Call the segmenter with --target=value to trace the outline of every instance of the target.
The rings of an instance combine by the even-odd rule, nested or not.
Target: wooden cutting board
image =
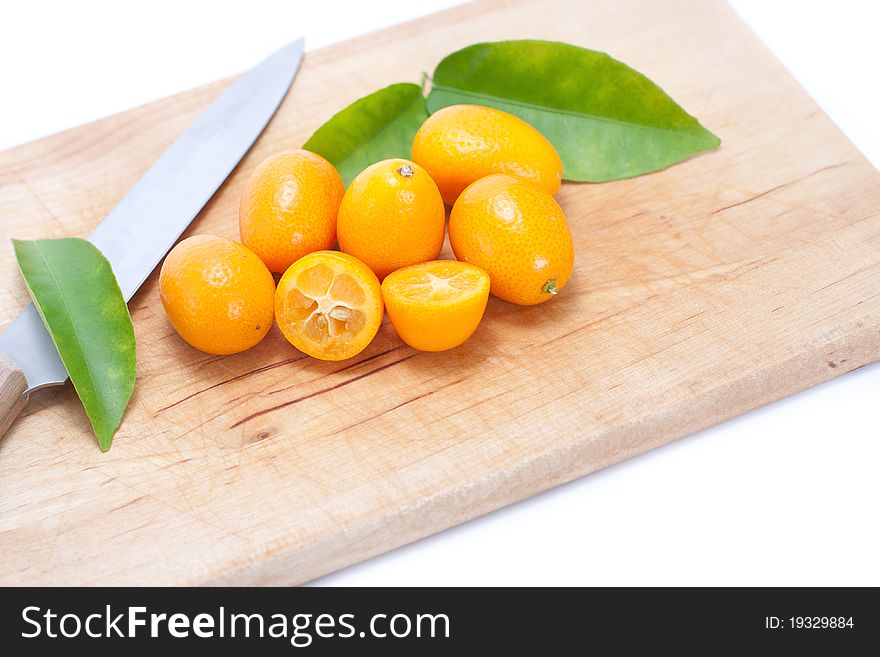
[[[294,87],[265,134],[187,232],[237,237],[237,204],[243,182],[256,164],[272,153],[302,144],[315,128],[350,101],[389,83],[418,79],[447,53],[477,41],[530,37],[565,40],[611,53],[650,76],[724,141],[722,149],[650,176],[602,185],[565,184],[558,196],[574,231],[577,256],[574,276],[562,296],[540,307],[520,308],[492,299],[480,329],[465,346],[443,354],[418,353],[402,344],[387,321],[368,350],[349,362],[327,363],[305,358],[283,340],[276,328],[260,346],[237,356],[211,357],[186,346],[171,329],[159,302],[155,272],[130,303],[138,340],[138,381],[131,404],[110,453],[100,453],[70,384],[38,393],[0,445],[0,581],[4,584],[296,584],[427,535],[639,453],[870,362],[880,356],[880,177],[723,1],[598,0],[484,1],[307,54]],[[28,300],[8,239],[86,235],[226,82],[213,84],[0,154],[1,327],[10,322]]]

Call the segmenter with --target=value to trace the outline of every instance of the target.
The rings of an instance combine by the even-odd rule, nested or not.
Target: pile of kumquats
[[[489,294],[515,304],[530,305],[542,303],[563,291],[573,268],[573,244],[566,218],[553,196],[561,186],[562,163],[554,147],[531,125],[503,111],[475,105],[453,105],[431,115],[418,130],[412,145],[412,161],[391,158],[368,166],[345,189],[338,171],[326,159],[305,150],[282,151],[259,164],[244,186],[239,214],[241,244],[218,236],[198,235],[182,240],[166,257],[160,273],[160,294],[165,311],[178,334],[193,347],[212,354],[235,354],[258,344],[276,321],[286,339],[304,353],[323,360],[348,359],[365,349],[379,330],[385,311],[401,339],[418,350],[439,351],[456,348],[474,333],[484,314]],[[447,233],[446,205],[451,206],[447,232],[456,260],[438,260]]]

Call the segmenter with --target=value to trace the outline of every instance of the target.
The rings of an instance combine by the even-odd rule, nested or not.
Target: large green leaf
[[[89,418],[102,451],[109,450],[113,435],[121,420],[135,383],[136,353],[134,332],[128,309],[109,262],[93,244],[82,239],[68,238],[31,241],[13,240],[16,257],[31,297],[51,336]]]
[[[486,105],[515,114],[538,129],[554,144],[563,162],[563,176],[569,180],[599,182],[635,176],[664,168],[699,152],[716,148],[721,142],[648,78],[606,54],[559,42],[524,40],[471,45],[448,56],[436,67],[427,103],[430,113],[449,105],[466,103]]]
[[[336,114],[313,134],[303,147],[328,159],[338,170],[346,186],[367,166],[381,160],[396,157],[410,159],[412,139],[421,124],[428,116],[420,86],[409,83],[397,83],[384,88],[358,100]]]

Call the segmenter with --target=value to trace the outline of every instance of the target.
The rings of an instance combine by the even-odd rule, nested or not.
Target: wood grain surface
[[[276,328],[258,347],[237,356],[217,357],[194,351],[175,334],[161,309],[155,272],[130,303],[138,342],[138,381],[131,404],[110,453],[100,453],[71,385],[37,393],[0,444],[0,582],[7,584],[295,584],[446,528],[868,363],[880,356],[880,177],[732,11],[720,0],[549,0],[537,2],[483,1],[307,54],[294,87],[265,134],[187,232],[237,237],[237,202],[246,176],[265,156],[300,144],[328,117],[355,98],[395,81],[416,81],[450,51],[478,41],[530,37],[565,40],[611,53],[654,79],[724,141],[721,149],[656,174],[602,185],[565,184],[558,195],[575,235],[577,267],[561,297],[538,307],[517,307],[492,299],[481,327],[464,347],[442,354],[418,353],[403,345],[387,321],[368,350],[349,362],[325,363],[304,357],[285,342]],[[227,83],[222,81],[0,154],[1,290],[0,327],[11,321],[28,300],[8,239],[87,235],[143,172]]]

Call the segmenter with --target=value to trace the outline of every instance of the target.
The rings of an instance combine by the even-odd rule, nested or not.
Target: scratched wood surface
[[[7,584],[143,584],[298,583],[424,536],[662,444],[874,360],[880,353],[880,177],[726,5],[719,1],[571,0],[508,2],[490,0],[460,8],[308,54],[293,89],[269,129],[188,231],[237,237],[236,207],[243,181],[259,161],[278,150],[300,145],[320,123],[351,100],[391,82],[416,79],[454,49],[477,41],[527,37],[561,39],[610,52],[652,77],[723,139],[723,149],[653,175],[602,185],[564,185],[559,195],[576,237],[576,270],[561,297],[537,308],[515,307],[493,299],[480,329],[466,345],[447,354],[418,353],[403,345],[387,322],[367,351],[349,362],[325,363],[302,357],[274,330],[256,349],[231,357],[207,356],[184,345],[161,311],[155,272],[131,302],[139,356],[137,389],[111,452],[100,454],[70,385],[33,394],[30,405],[0,445],[0,582]],[[9,323],[28,298],[12,258],[9,237],[85,236],[196,114],[226,86],[213,84],[0,154],[1,290],[0,327]]]

